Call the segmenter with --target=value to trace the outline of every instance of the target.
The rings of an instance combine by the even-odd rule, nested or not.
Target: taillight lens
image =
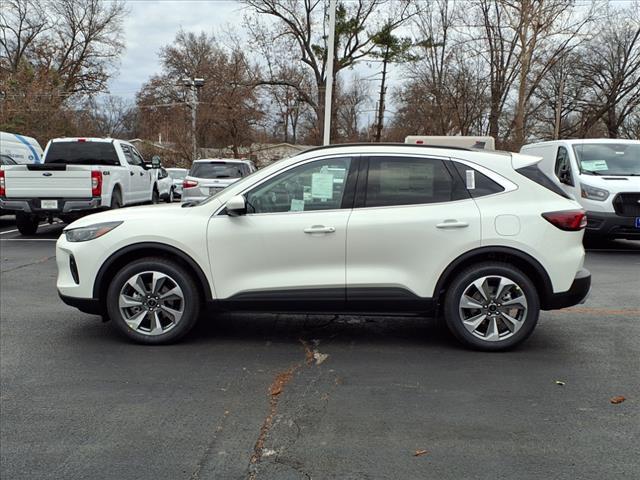
[[[91,171],[91,177],[92,197],[98,197],[102,195],[102,175],[100,171]]]
[[[187,179],[183,180],[183,188],[192,188],[198,186],[198,182],[194,180],[185,180]]]
[[[569,211],[562,211],[543,213],[542,216],[548,221],[558,228],[565,231],[578,231],[584,229],[587,224],[587,216],[583,210],[573,210]]]
[[[6,189],[5,182],[5,172],[2,170],[0,170],[0,196],[5,196]]]

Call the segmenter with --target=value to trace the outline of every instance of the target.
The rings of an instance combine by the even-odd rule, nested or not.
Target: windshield
[[[186,177],[187,172],[183,170],[175,170],[167,169],[167,170],[169,174],[173,179],[182,180]]]
[[[189,176],[201,178],[238,178],[242,177],[241,164],[237,163],[217,162],[195,162],[189,172]]]
[[[16,163],[12,158],[6,155],[0,155],[0,165],[15,165]]]
[[[84,165],[121,165],[118,158],[113,142],[87,142],[70,141],[66,142],[54,142],[50,144],[43,163],[79,164]]]
[[[598,144],[592,143],[588,144],[574,145],[574,151],[580,167],[581,173],[596,175],[629,176],[640,176],[640,143],[626,143],[614,144],[615,143]]]

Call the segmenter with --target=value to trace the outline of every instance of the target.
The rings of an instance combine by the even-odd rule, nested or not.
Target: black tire
[[[111,322],[118,332],[134,342],[153,345],[173,343],[180,339],[190,331],[197,321],[201,305],[201,300],[198,288],[194,280],[187,270],[178,263],[166,258],[158,257],[147,257],[128,264],[115,275],[108,288],[106,302],[107,309]],[[181,289],[184,296],[183,314],[180,320],[171,328],[165,332],[153,336],[141,330],[146,328],[141,321],[139,330],[135,330],[128,325],[119,306],[120,294],[126,283],[130,279],[136,274],[150,271],[165,274]],[[150,317],[146,316],[144,322],[150,322]],[[164,320],[171,319],[167,316]]]
[[[535,328],[538,320],[540,308],[539,297],[536,287],[526,274],[510,264],[497,262],[487,262],[472,266],[458,274],[450,284],[445,296],[444,311],[445,320],[448,328],[457,339],[466,346],[477,350],[488,351],[499,351],[511,349],[526,340],[531,334]],[[518,330],[501,340],[491,341],[479,337],[480,333],[474,334],[465,327],[460,309],[460,301],[463,295],[475,280],[493,276],[502,276],[514,282],[523,294],[527,304],[526,314],[522,315],[522,323]],[[506,328],[508,324],[499,318],[497,325],[503,329],[502,334],[508,335]],[[477,311],[479,316],[483,311]],[[488,319],[482,323],[490,321]],[[477,328],[482,329],[482,325]]]
[[[160,200],[159,193],[155,186],[152,192],[152,196],[151,203],[154,204],[158,204]]]
[[[111,199],[111,203],[110,208],[113,209],[121,208],[122,206],[122,201],[121,194],[119,189],[115,189],[112,194]]]
[[[16,222],[17,228],[22,235],[32,235],[36,234],[38,228],[39,222],[39,217],[22,213],[16,213]]]
[[[166,203],[172,203],[174,200],[174,192],[172,187],[170,190],[170,191],[165,200]]]

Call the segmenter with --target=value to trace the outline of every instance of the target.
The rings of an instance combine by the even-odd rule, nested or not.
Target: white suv
[[[584,252],[582,242],[586,218],[578,203],[567,198],[537,167],[538,158],[522,155],[409,145],[367,144],[316,148],[264,168],[200,203],[120,210],[97,214],[69,225],[57,242],[58,290],[63,301],[86,312],[108,316],[118,330],[134,341],[151,344],[173,342],[193,328],[202,306],[225,310],[441,314],[454,335],[467,346],[490,351],[512,347],[528,337],[537,323],[539,311],[567,307],[583,301],[590,287],[590,273],[583,269]]]

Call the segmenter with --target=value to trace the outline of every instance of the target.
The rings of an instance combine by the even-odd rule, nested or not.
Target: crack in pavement
[[[2,270],[0,273],[6,274],[17,270],[23,268],[31,266],[40,264],[45,263],[50,260],[55,258],[55,255],[52,256],[44,257],[40,259],[30,263],[22,265],[17,266],[13,268]]]
[[[257,465],[263,457],[265,440],[273,424],[274,418],[277,412],[280,396],[297,371],[305,366],[312,365],[314,358],[314,353],[304,339],[298,339],[304,348],[305,358],[304,362],[300,362],[277,374],[269,388],[269,411],[260,429],[259,435],[254,447],[254,451],[249,462],[249,472],[247,476],[247,480],[255,480],[257,473]]]

